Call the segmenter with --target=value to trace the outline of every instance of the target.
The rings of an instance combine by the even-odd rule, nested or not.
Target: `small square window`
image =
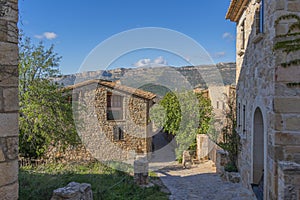
[[[119,141],[124,140],[124,132],[122,127],[118,127],[116,125],[113,129],[113,137],[114,141]]]

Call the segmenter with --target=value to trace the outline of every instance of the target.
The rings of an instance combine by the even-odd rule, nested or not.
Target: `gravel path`
[[[252,200],[256,199],[252,193],[248,190],[242,187],[241,184],[233,183],[224,181],[220,178],[219,174],[216,174],[216,170],[211,161],[209,161],[198,165],[194,165],[188,169],[183,169],[182,166],[174,163],[170,163],[170,165],[164,168],[157,171],[157,173],[164,185],[170,190],[171,194],[170,199],[173,200]]]

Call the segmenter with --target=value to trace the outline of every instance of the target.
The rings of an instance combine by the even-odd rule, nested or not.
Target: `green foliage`
[[[286,68],[292,66],[300,65],[300,59],[296,59],[289,62],[283,63],[281,63],[282,68],[283,67]]]
[[[61,58],[53,51],[55,47],[51,46],[48,50],[41,42],[36,46],[32,44],[29,38],[20,41],[19,54],[20,59],[19,66],[19,77],[20,81],[19,86],[20,113],[19,124],[20,129],[19,140],[19,151],[22,156],[29,157],[41,157],[51,143],[54,145],[59,141],[63,144],[73,143],[78,140],[72,116],[72,109],[70,104],[66,102],[58,85],[51,82],[50,77],[59,76],[59,71],[58,66]]]
[[[236,131],[236,114],[235,107],[236,109],[235,102],[235,98],[227,98],[227,102],[228,108],[225,113],[226,117],[226,123],[222,130],[223,137],[222,141],[218,143],[219,146],[228,152],[230,161],[228,165],[233,166],[236,168],[236,162],[237,162],[240,145],[240,138],[237,132]]]
[[[196,143],[196,135],[200,133],[201,134],[206,134],[210,127],[210,123],[212,116],[212,108],[209,100],[205,98],[199,94],[195,94],[190,91],[188,92],[181,92],[175,93],[171,92],[167,93],[163,99],[151,110],[151,120],[159,127],[163,127],[165,131],[171,134],[176,135],[176,139],[178,146],[176,152],[177,159],[180,159],[183,151],[187,149],[194,150]]]
[[[224,170],[228,172],[238,172],[238,170],[235,164],[229,163],[225,165]]]
[[[290,82],[292,83],[287,83],[287,86],[290,87],[300,87],[300,82]]]
[[[38,200],[51,199],[53,190],[66,186],[69,183],[73,181],[81,183],[91,183],[93,194],[94,199],[148,199],[168,200],[167,194],[160,192],[160,188],[157,186],[149,188],[142,188],[135,185],[132,177],[123,172],[112,169],[98,162],[94,163],[78,164],[51,164],[34,167],[22,167],[19,172],[19,198],[25,200]]]
[[[281,49],[284,52],[288,53],[300,50],[300,39],[293,39],[295,40],[280,41],[275,44],[274,47],[275,50]]]

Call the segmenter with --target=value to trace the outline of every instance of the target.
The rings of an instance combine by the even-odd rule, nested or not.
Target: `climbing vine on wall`
[[[279,39],[279,41],[275,43],[274,48],[274,50],[281,50],[286,53],[288,54],[292,52],[295,52],[300,50],[300,38],[296,37],[300,35],[300,18],[298,15],[294,14],[289,14],[281,16],[275,21],[275,26],[277,26],[281,20],[291,20],[291,19],[296,20],[289,27],[288,32],[285,34],[275,36]],[[287,68],[287,67],[300,65],[300,59],[295,59],[288,62],[284,62],[280,64],[283,68]],[[293,83],[287,83],[288,88],[289,87],[299,87],[300,83],[296,83],[292,82]]]

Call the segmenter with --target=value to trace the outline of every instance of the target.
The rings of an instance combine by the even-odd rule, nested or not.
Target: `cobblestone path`
[[[211,161],[209,161],[198,165],[194,165],[189,169],[183,169],[182,166],[175,163],[170,163],[170,165],[164,168],[157,171],[157,173],[164,185],[170,190],[171,194],[170,199],[173,200],[254,200],[256,199],[252,193],[252,192],[241,186],[241,184],[228,182],[224,181],[220,178],[219,174],[216,174],[216,169]]]

